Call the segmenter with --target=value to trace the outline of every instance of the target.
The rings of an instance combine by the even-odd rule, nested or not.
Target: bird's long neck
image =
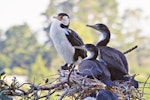
[[[96,45],[97,46],[105,46],[109,43],[110,37],[110,31],[108,30],[104,31],[101,31],[102,35],[102,36],[99,41]]]
[[[95,51],[90,52],[90,53],[91,54],[84,59],[92,60],[96,60],[96,59],[98,55],[98,51],[97,50]]]

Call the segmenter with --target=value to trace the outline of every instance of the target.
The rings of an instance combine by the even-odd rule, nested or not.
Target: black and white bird
[[[75,48],[82,49],[86,50],[87,51],[91,54],[90,55],[83,59],[81,63],[79,63],[78,68],[79,74],[83,76],[87,76],[89,78],[93,78],[91,79],[95,78],[101,81],[107,85],[108,87],[117,86],[111,81],[110,77],[110,73],[107,66],[104,62],[101,62],[96,59],[98,55],[98,50],[96,46],[92,44],[84,44],[86,45],[79,46],[75,46]]]
[[[130,79],[124,76],[128,75],[129,70],[128,69],[128,63],[126,58],[124,54],[120,51],[114,48],[107,46],[108,42],[109,44],[111,34],[108,27],[105,25],[100,23],[98,24],[92,25],[88,25],[86,26],[91,27],[102,33],[102,37],[98,43],[96,45],[99,51],[99,60],[101,60],[107,63],[108,64],[108,68],[111,74],[111,79],[114,80],[128,80]],[[137,81],[134,80],[135,85],[133,86],[138,87],[137,85]]]
[[[102,90],[98,91],[98,93],[89,95],[89,96],[83,99],[84,100],[119,100],[117,95],[108,90]]]
[[[73,63],[77,62],[80,57],[82,59],[86,57],[86,51],[79,49],[75,49],[74,46],[79,46],[84,44],[82,40],[76,32],[71,29],[69,29],[70,20],[69,16],[65,13],[59,13],[57,17],[53,17],[56,19],[52,22],[50,30],[50,36],[55,48],[56,48],[57,51],[64,61],[65,63],[62,67],[62,69],[71,69],[68,66],[69,63],[71,67],[73,64]]]

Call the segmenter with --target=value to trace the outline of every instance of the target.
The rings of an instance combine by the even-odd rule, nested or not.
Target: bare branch
[[[150,75],[149,75],[145,82],[143,86],[142,93],[142,97],[144,95],[144,91],[146,84],[150,77]]]
[[[138,47],[137,45],[128,50],[122,53],[126,54],[132,51]]]

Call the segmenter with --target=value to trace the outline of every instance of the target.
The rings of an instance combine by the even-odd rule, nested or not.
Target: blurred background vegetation
[[[109,27],[112,34],[109,46],[116,48],[122,51],[125,51],[134,46],[138,45],[137,49],[127,54],[126,55],[129,65],[130,73],[131,75],[136,74],[140,74],[135,78],[139,81],[144,82],[150,73],[150,42],[149,40],[150,38],[143,33],[141,25],[139,25],[139,21],[143,18],[141,9],[136,9],[134,10],[128,9],[120,16],[118,13],[118,4],[116,0],[75,0],[50,0],[49,4],[45,12],[40,15],[45,17],[45,24],[43,24],[43,30],[46,35],[45,39],[45,43],[40,43],[38,39],[38,31],[32,31],[27,23],[20,25],[15,25],[9,28],[4,32],[0,29],[0,70],[4,70],[8,76],[16,75],[19,76],[26,76],[27,80],[38,84],[42,82],[44,78],[46,78],[51,75],[57,74],[57,69],[60,69],[60,66],[64,63],[60,57],[57,53],[50,40],[49,39],[49,32],[48,27],[51,22],[51,16],[57,15],[60,12],[65,12],[69,14],[71,19],[70,27],[78,33],[81,37],[85,43],[96,43],[99,39],[100,34],[94,30],[91,29],[85,26],[87,24],[94,24],[99,22],[105,24]],[[150,94],[150,85],[148,84],[145,92]],[[145,98],[150,98],[150,95],[144,94]],[[144,86],[141,82],[140,87]]]

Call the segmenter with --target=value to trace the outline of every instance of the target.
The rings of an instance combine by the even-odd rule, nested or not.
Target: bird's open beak
[[[79,49],[81,49],[86,50],[85,45],[81,45],[83,46],[74,46],[74,48]]]

